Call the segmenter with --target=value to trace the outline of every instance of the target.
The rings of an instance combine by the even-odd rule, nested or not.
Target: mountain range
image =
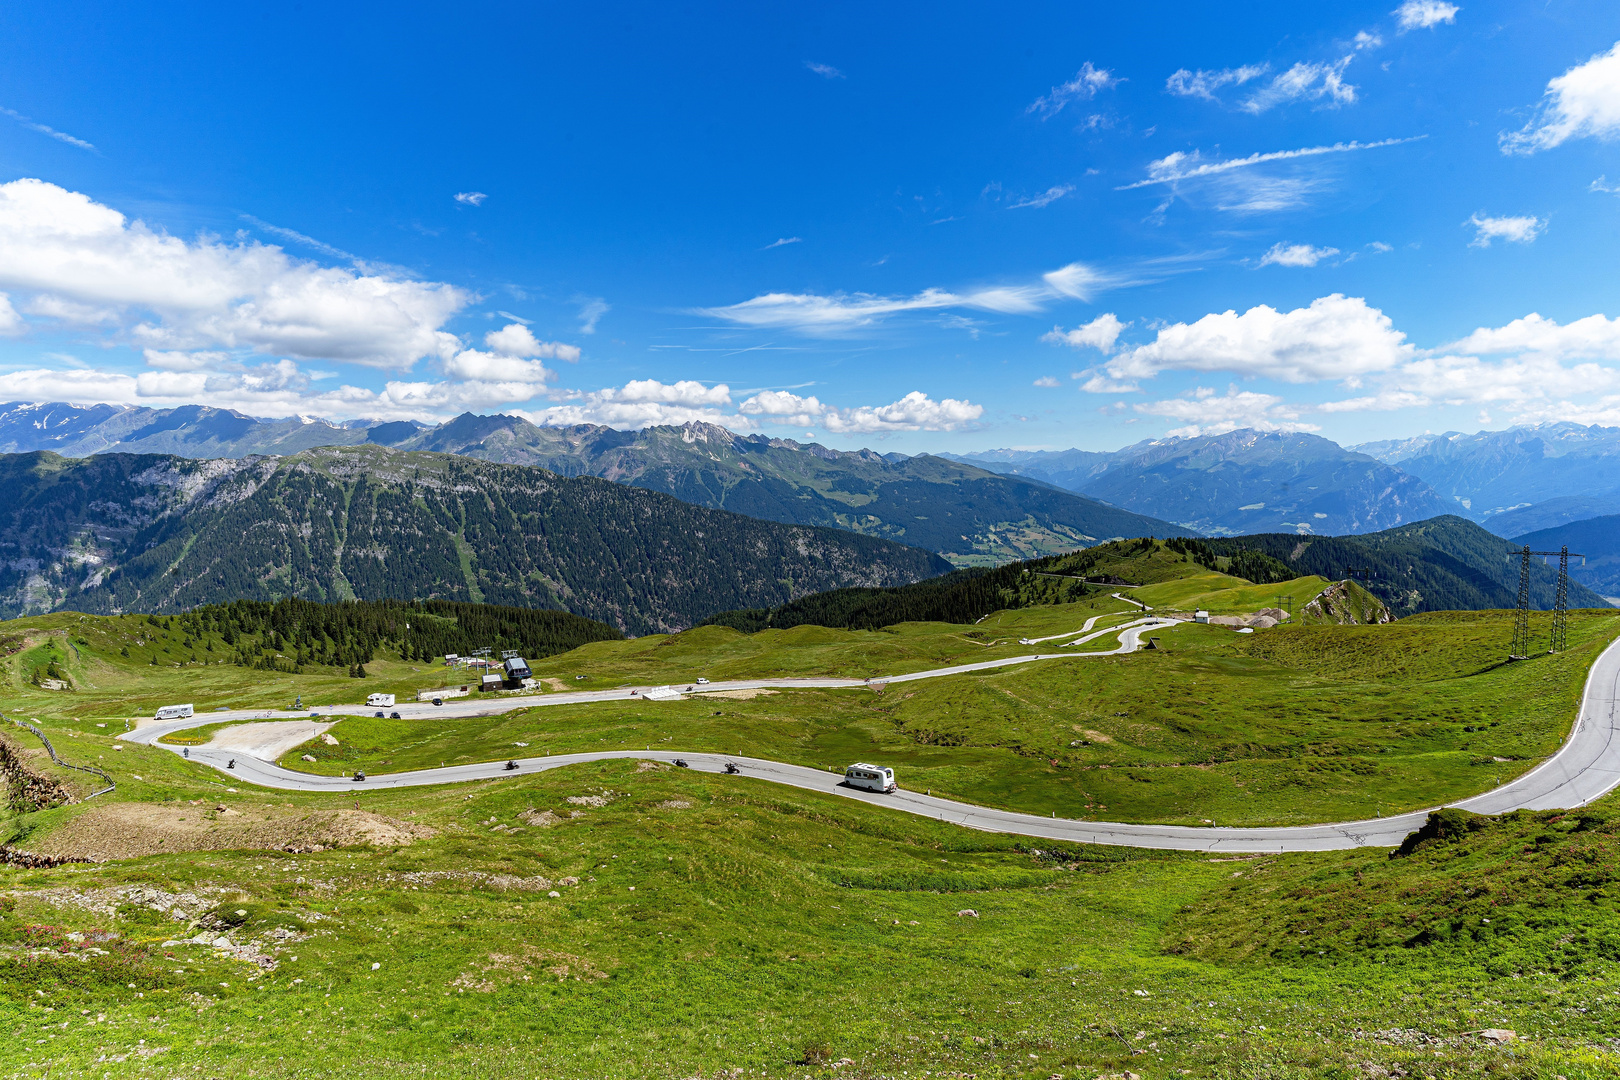
[[[834,527],[943,553],[955,566],[992,565],[1014,559],[1070,550],[1113,537],[1190,535],[1191,530],[1040,483],[936,457],[839,451],[785,439],[739,435],[723,427],[700,423],[626,431],[599,426],[539,427],[519,417],[465,414],[430,429],[414,423],[357,421],[344,426],[308,418],[262,421],[233,412],[199,406],[162,410],[56,405],[0,405],[0,451],[49,450],[69,458],[111,452],[161,453],[194,458],[237,458],[257,454],[292,454],[317,446],[368,444],[447,453],[505,464],[539,466],[563,476],[594,476],[675,496],[688,503],[782,523]]]
[[[406,421],[359,420],[336,424],[310,416],[268,421],[201,405],[168,409],[14,403],[0,406],[0,451],[48,450],[70,458],[110,452],[160,453],[202,459],[295,454],[318,446],[373,445],[436,451],[494,462],[540,466],[564,476],[594,476],[669,494],[689,503],[784,523],[833,527],[928,548],[962,568],[1057,553],[1119,536],[1231,536],[1270,532],[1345,536],[1389,529],[1450,513],[1480,523],[1499,536],[1520,536],[1620,512],[1620,429],[1557,423],[1492,432],[1430,434],[1345,447],[1314,435],[1241,430],[1210,436],[1148,440],[1112,452],[991,450],[969,455],[922,455],[832,450],[818,444],[736,433],[707,423],[624,431],[598,426],[540,427],[516,416],[466,414],[433,427]]]
[[[1379,530],[1451,512],[1454,506],[1423,481],[1398,468],[1314,435],[1240,430],[1214,436],[1145,441],[1109,454],[1080,451],[995,451],[952,459],[1038,480],[1145,514],[1161,517],[1206,535],[1230,535],[1267,531],[1325,534],[1348,534]]]
[[[720,610],[773,605],[829,588],[899,585],[947,573],[951,565],[932,552],[842,530],[766,522],[591,477],[565,478],[533,468],[375,446],[316,448],[288,456],[198,460],[169,455],[102,454],[77,460],[46,452],[0,455],[0,618],[50,610],[167,612],[234,599],[447,599],[571,611],[635,635],[683,629]]]

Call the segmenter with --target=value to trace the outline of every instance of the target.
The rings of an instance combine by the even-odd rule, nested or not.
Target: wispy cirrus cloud
[[[1166,91],[1176,96],[1195,97],[1211,101],[1217,100],[1215,91],[1230,85],[1242,85],[1265,75],[1269,70],[1269,64],[1247,65],[1234,68],[1192,71],[1184,68],[1178,70],[1166,79]]]
[[[1032,208],[1043,208],[1058,200],[1063,198],[1072,193],[1075,189],[1074,185],[1056,185],[1039,194],[1023,198],[1009,204],[1007,209]]]
[[[1316,101],[1330,108],[1352,103],[1357,99],[1357,88],[1344,80],[1344,73],[1352,59],[1350,55],[1335,62],[1300,62],[1274,77],[1270,82],[1240,103],[1238,108],[1257,115],[1280,105],[1296,101]]]
[[[1223,395],[1209,387],[1199,387],[1182,397],[1135,405],[1136,412],[1182,422],[1182,426],[1168,430],[1167,435],[1187,437],[1218,434],[1236,429],[1249,429],[1278,432],[1315,431],[1319,426],[1300,419],[1300,410],[1273,394],[1241,390],[1232,385]]]
[[[1037,114],[1044,120],[1059,113],[1072,102],[1092,99],[1101,91],[1112,87],[1123,81],[1108,70],[1095,67],[1090,61],[1085,61],[1073,79],[1053,88],[1026,108],[1026,114]]]
[[[1242,158],[1208,161],[1203,160],[1200,151],[1183,152],[1177,151],[1149,163],[1147,178],[1117,187],[1116,190],[1130,190],[1158,185],[1172,184],[1204,178],[1270,163],[1361,151],[1405,144],[1425,139],[1426,134],[1368,142],[1352,141],[1282,151],[1258,152]]]
[[[475,207],[481,206],[488,197],[486,193],[473,191],[455,193],[454,200],[458,203]]]
[[[833,80],[846,78],[845,73],[832,65],[806,60],[803,64],[807,70],[826,79]]]
[[[761,250],[769,250],[780,247],[804,242],[801,237],[793,236],[794,237],[779,238],[773,242],[764,246]]]
[[[95,153],[100,153],[92,143],[38,122],[10,108],[0,107],[0,115],[4,115],[14,120],[23,127],[75,147]]]
[[[352,263],[361,261],[357,256],[294,230],[274,225],[263,221],[249,214],[241,214],[241,219],[263,232],[284,240],[304,246],[333,258],[343,259]]]

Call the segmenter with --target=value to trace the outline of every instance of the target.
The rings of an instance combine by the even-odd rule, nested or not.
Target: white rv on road
[[[193,717],[194,713],[194,706],[190,704],[160,706],[155,715],[156,720],[170,720]]]
[[[847,768],[845,775],[847,784],[852,787],[885,793],[894,792],[897,788],[892,769],[863,763],[857,763]]]
[[[395,704],[395,695],[389,694],[376,693],[368,695],[366,702],[368,707],[385,707],[392,708]]]

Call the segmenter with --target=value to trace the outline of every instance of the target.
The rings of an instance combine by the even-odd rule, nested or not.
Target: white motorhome
[[[367,707],[383,707],[390,708],[395,705],[395,695],[391,694],[374,693],[369,695],[366,700]]]
[[[193,717],[195,707],[191,704],[160,706],[155,715],[156,720],[169,720]]]
[[[857,763],[847,768],[845,775],[847,784],[852,787],[885,793],[894,792],[897,788],[892,769],[863,763]]]

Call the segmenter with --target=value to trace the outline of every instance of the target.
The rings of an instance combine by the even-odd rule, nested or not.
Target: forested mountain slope
[[[565,479],[539,469],[368,446],[311,450],[291,457],[201,461],[168,456],[110,454],[75,461],[43,453],[0,456],[0,615],[68,608],[91,612],[170,611],[235,599],[448,599],[567,610],[639,634],[684,628],[719,610],[773,605],[831,587],[900,585],[949,571],[949,564],[930,552],[844,531],[768,523],[588,477]]]

